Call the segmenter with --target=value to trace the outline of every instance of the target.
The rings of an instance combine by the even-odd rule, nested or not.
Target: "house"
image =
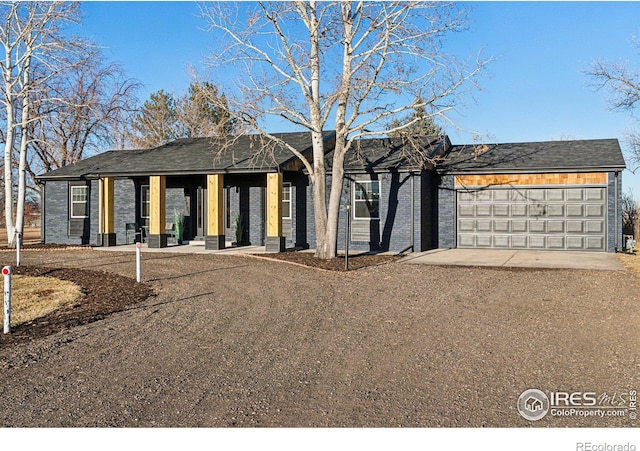
[[[360,140],[347,156],[341,203],[338,248],[344,248],[348,205],[350,209],[350,250],[399,251],[457,247],[616,251],[621,237],[621,172],[625,166],[617,139],[485,145],[452,145],[447,136],[418,138],[423,159],[408,158],[401,138]],[[185,240],[202,241],[208,249],[221,249],[231,241],[264,246],[273,253],[289,248],[314,248],[315,240],[312,189],[303,165],[285,148],[255,135],[244,135],[224,143],[208,138],[181,139],[153,149],[106,152],[42,175],[42,241],[49,243],[113,246],[131,242],[127,227],[140,231],[138,237],[157,249],[168,245],[167,225],[173,223],[175,211],[185,215]],[[282,133],[276,136],[308,155],[312,151],[309,133]],[[325,144],[331,149],[335,134],[325,133]]]

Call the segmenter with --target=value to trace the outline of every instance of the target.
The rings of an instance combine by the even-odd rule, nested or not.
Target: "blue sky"
[[[628,113],[611,111],[607,105],[607,92],[594,90],[584,72],[594,60],[628,61],[631,67],[640,67],[640,53],[631,43],[633,36],[640,36],[640,2],[469,2],[470,16],[469,31],[451,36],[445,45],[461,57],[474,56],[481,48],[483,56],[495,58],[479,81],[483,90],[474,92],[452,117],[461,128],[481,132],[484,142],[508,142],[568,139],[618,138],[623,146],[624,133],[635,125],[634,118]],[[212,49],[212,37],[205,30],[196,2],[95,2],[83,3],[84,18],[80,32],[105,47],[107,56],[123,66],[129,76],[138,80],[145,86],[140,98],[160,89],[178,93],[185,91],[190,81],[189,66],[204,70],[203,61]],[[623,177],[624,190],[633,189],[636,198],[640,198],[640,176],[625,170]],[[472,141],[472,134],[452,129],[446,129],[455,144]]]

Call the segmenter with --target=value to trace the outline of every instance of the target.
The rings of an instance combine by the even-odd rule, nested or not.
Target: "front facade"
[[[415,166],[400,158],[402,143],[397,139],[366,140],[364,153],[347,157],[339,223],[338,249],[344,249],[348,240],[349,249],[371,251],[421,251],[440,247],[612,251],[618,249],[621,236],[620,208],[622,157],[617,140],[576,141],[485,146],[453,146],[446,137],[423,138],[423,144],[440,164]],[[164,247],[173,243],[177,213],[184,218],[184,241],[202,241],[208,249],[247,244],[266,246],[267,250],[277,252],[289,248],[315,248],[312,188],[308,177],[297,160],[284,149],[274,147],[258,161],[254,156],[257,146],[272,146],[255,136],[245,136],[219,152],[216,143],[206,138],[181,140],[150,150],[108,152],[42,175],[42,240],[49,243],[109,246],[144,241],[151,247]],[[309,152],[311,144],[308,133],[291,133],[278,136],[290,144]],[[326,134],[326,142],[330,147],[333,134]]]

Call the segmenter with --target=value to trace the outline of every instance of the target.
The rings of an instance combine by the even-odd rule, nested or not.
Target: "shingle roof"
[[[345,172],[374,172],[386,170],[416,170],[425,169],[431,166],[433,159],[437,159],[439,155],[449,148],[451,144],[446,136],[411,137],[411,143],[404,138],[363,139],[355,141],[350,151],[345,156]],[[328,154],[326,160],[327,168],[331,168],[332,155]]]
[[[38,177],[43,180],[63,178],[92,178],[103,176],[168,175],[205,174],[215,172],[271,172],[287,165],[295,159],[289,150],[270,141],[266,141],[258,135],[244,135],[237,137],[233,137],[233,141],[209,138],[192,138],[180,139],[152,149],[138,150],[109,151],[44,174]],[[311,151],[311,135],[307,131],[298,133],[282,133],[273,135],[304,153]],[[325,132],[325,140],[331,139],[333,132]],[[255,156],[257,149],[266,150],[260,156]],[[225,144],[227,147],[224,152],[218,152]]]
[[[412,141],[422,150],[411,154],[404,151],[405,143],[402,138],[364,139],[356,142],[345,158],[345,171],[350,172],[365,172],[389,170],[418,170],[430,167],[430,159],[436,157],[436,168],[439,172],[456,173],[484,173],[616,170],[626,168],[618,140],[614,139],[539,142],[480,145],[460,145],[452,146],[448,137],[420,137]],[[109,151],[47,173],[38,177],[43,180],[58,179],[95,178],[105,176],[181,175],[229,172],[269,172],[281,170],[298,170],[302,168],[297,159],[288,149],[264,140],[258,135],[245,135],[233,138],[233,142],[217,141],[211,138],[198,138],[180,139],[153,149],[139,150]],[[311,137],[309,132],[273,134],[305,154],[311,151]],[[326,132],[325,139],[332,146],[330,142],[335,136],[334,132]],[[327,170],[331,171],[331,153],[326,158]],[[255,156],[257,149],[269,149],[259,157]],[[218,152],[226,143],[227,147],[224,152]]]
[[[617,139],[601,139],[597,140],[581,140],[474,145],[459,145],[453,146],[443,162],[437,168],[439,172],[458,173],[483,173],[553,171],[578,171],[617,170],[625,168],[625,162]]]

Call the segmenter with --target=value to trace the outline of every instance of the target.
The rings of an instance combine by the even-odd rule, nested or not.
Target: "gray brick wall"
[[[253,245],[259,245],[261,246],[265,244],[266,231],[265,228],[265,187],[259,186],[255,186],[251,187],[248,187],[249,203],[249,209],[248,213],[249,223],[249,233],[248,240]]]
[[[607,222],[607,252],[615,252],[616,244],[616,237],[618,250],[622,250],[623,243],[622,236],[622,212],[621,208],[622,186],[622,173],[618,173],[617,190],[616,189],[615,172],[608,172],[608,187],[607,191],[608,195],[607,202],[608,213]],[[617,199],[617,218],[616,215],[616,197]]]
[[[438,248],[453,248],[456,246],[455,235],[455,205],[454,176],[450,175],[440,176],[438,187]]]
[[[133,181],[129,179],[118,179],[114,181],[114,199],[115,221],[114,225],[116,236],[116,244],[126,244],[126,236],[125,227],[126,223],[135,223],[136,211],[135,212],[136,202],[136,193]],[[97,208],[95,214],[97,218]]]
[[[360,235],[369,239],[356,241],[351,240],[349,246],[350,250],[373,251],[400,251],[412,244],[411,229],[411,195],[413,190],[415,206],[413,210],[414,227],[413,232],[413,243],[416,249],[421,249],[421,211],[420,207],[421,191],[421,182],[418,174],[411,175],[407,173],[385,173],[374,175],[362,175],[348,174],[345,178],[342,188],[339,218],[337,246],[339,250],[344,250],[347,221],[345,206],[351,203],[351,184],[354,179],[363,180],[377,179],[380,183],[379,220],[352,220],[352,237]],[[311,248],[315,248],[316,244],[312,188],[309,184],[306,188],[306,210],[308,214],[306,218],[307,240]],[[328,180],[327,197],[330,191],[331,176]],[[298,212],[296,212],[296,221],[300,221]],[[298,206],[303,202],[298,201]],[[412,176],[414,181],[412,186]]]
[[[83,235],[69,236],[69,181],[47,181],[45,187],[45,193],[46,199],[44,205],[44,214],[45,218],[44,231],[44,239],[46,243],[64,244],[71,245],[96,244],[98,225],[98,190],[97,181],[88,182],[89,190],[89,203],[88,208],[90,217],[86,221],[86,225]]]

